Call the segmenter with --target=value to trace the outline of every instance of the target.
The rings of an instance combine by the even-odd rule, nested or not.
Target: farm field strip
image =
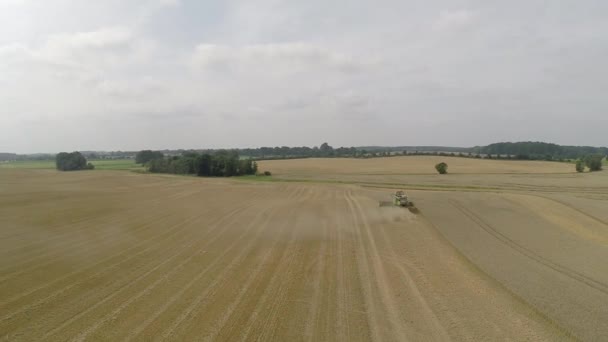
[[[154,247],[160,246],[165,242],[167,238],[174,236],[186,229],[188,224],[205,214],[206,213],[202,213],[197,216],[189,218],[171,226],[165,230],[125,249],[124,248],[117,254],[112,254],[101,260],[96,260],[80,269],[75,270],[49,282],[41,286],[23,291],[17,296],[1,303],[0,307],[4,308],[4,305],[15,301],[23,297],[51,286],[56,283],[75,275],[97,267],[103,264],[122,255],[130,255],[117,263],[111,264],[99,271],[93,274],[90,278],[111,270],[122,264],[147,252],[154,251]],[[149,241],[158,240],[155,244],[146,246]],[[141,246],[145,246],[143,250],[135,250]],[[232,211],[244,210],[242,208],[237,208]],[[138,251],[132,255],[128,253],[132,251]],[[70,286],[77,285],[71,282]],[[6,319],[4,315],[0,320]],[[250,203],[249,207],[254,204]]]
[[[8,279],[12,278],[24,273],[30,273],[36,269],[43,268],[58,261],[65,256],[65,250],[70,250],[79,249],[84,246],[89,248],[86,249],[87,254],[94,256],[96,251],[108,247],[96,245],[90,248],[93,242],[102,240],[106,243],[108,242],[107,238],[112,236],[116,233],[113,231],[108,231],[103,234],[91,236],[88,240],[79,238],[75,239],[66,238],[64,243],[53,245],[53,250],[48,251],[42,250],[40,253],[32,255],[26,254],[27,255],[22,262],[6,268],[0,271],[6,275],[0,278],[0,284]],[[131,231],[136,234],[149,228],[152,223],[162,222],[162,219],[170,219],[170,216],[161,213],[144,223],[137,224]],[[128,242],[123,240],[123,245],[119,244],[115,246],[117,249],[122,250]],[[104,222],[104,225],[110,226],[113,224]],[[46,260],[43,262],[39,261]]]
[[[101,300],[96,302],[96,304],[81,312],[51,331],[45,335],[45,338],[63,328],[77,319],[81,317],[122,293],[122,291],[142,281],[150,274],[173,259],[178,257],[185,253],[190,251],[190,248],[204,240],[207,235],[203,235],[203,239],[186,243],[182,242],[181,249],[176,250],[179,251],[172,255],[144,273],[143,275],[139,276],[133,281],[125,282],[120,288],[113,290]],[[216,222],[212,223],[208,229],[208,233],[212,233],[228,220],[233,220],[246,209],[250,208],[251,206],[247,208],[241,208],[233,210],[223,216]],[[194,257],[205,252],[202,248],[208,245],[211,242],[207,242],[205,245],[194,248],[194,253],[181,262],[179,265],[171,267],[162,279],[166,278],[173,272],[175,272],[182,268],[183,265],[188,262]],[[143,295],[148,291],[145,291],[140,293]],[[216,235],[214,239],[218,239]]]
[[[278,169],[271,178],[255,181],[148,175],[111,171],[99,171],[65,174],[47,170],[0,169],[0,188],[0,234],[5,258],[0,264],[0,339],[19,341],[158,340],[327,340],[350,341],[385,340],[593,340],[608,333],[601,323],[608,317],[608,273],[601,261],[608,257],[606,219],[602,211],[605,174],[540,173],[547,164],[481,163],[480,172],[472,173],[474,160],[450,162],[470,173],[443,176],[395,173],[403,161],[413,163],[411,170],[418,170],[432,159],[410,157],[367,160],[355,172],[339,173],[353,162],[335,159],[311,168],[310,161],[271,161]],[[419,184],[421,189],[408,191],[419,209],[418,215],[401,208],[377,206],[402,184]],[[514,174],[498,174],[499,168],[507,165]],[[305,182],[294,181],[294,177],[306,178]],[[579,196],[588,196],[576,206]]]
[[[408,271],[399,263],[389,264],[395,266],[403,284],[407,284],[413,296],[411,305],[416,306],[420,315],[424,317],[424,321],[428,326],[428,332],[427,336],[437,340],[447,340],[449,337],[446,331],[423,297]],[[360,217],[371,245],[375,250],[376,262],[381,264],[381,259],[372,235],[372,229],[368,219],[365,214],[366,212],[358,200],[350,193],[350,203],[356,207],[356,211],[353,211],[353,215],[360,215]],[[387,235],[385,229],[379,229],[383,242],[390,254],[387,258],[397,261],[400,259],[396,252],[391,246],[390,239]],[[389,302],[395,296],[390,292],[386,300]],[[384,273],[384,268],[378,265],[377,269]],[[395,322],[400,321],[397,314],[394,319]],[[410,338],[420,338],[423,336],[410,336]],[[386,280],[386,273],[382,277]],[[403,337],[407,337],[404,333]]]
[[[476,223],[487,232],[511,248],[531,259],[553,270],[587,285],[603,293],[608,294],[608,284],[598,281],[576,271],[553,262],[536,253],[532,250],[518,243],[502,233],[487,223],[482,218],[453,199],[448,202],[456,208],[466,216]]]
[[[83,283],[86,279],[82,279],[75,283],[69,283],[69,285],[49,295],[41,301],[37,302],[37,306],[48,302],[48,300],[53,299],[59,295],[67,298],[70,294],[65,292],[72,289],[79,283]],[[88,277],[87,279],[92,279],[98,276],[102,273],[116,268],[116,266],[124,263],[138,255],[142,254],[150,248],[149,246],[148,249],[140,252],[139,253],[121,261],[119,264],[115,264],[108,266]],[[187,235],[177,240],[176,245],[169,245],[164,247],[165,252],[175,250],[175,247],[180,246],[183,248],[185,247],[183,244],[188,241]],[[230,218],[235,214],[253,206],[250,204],[249,206],[237,208],[231,211],[226,218]],[[184,226],[203,215],[199,215],[189,219],[185,222],[182,222],[181,226]],[[110,284],[113,286],[120,285],[120,279],[114,279]],[[133,278],[125,278],[126,282],[122,284],[129,285],[133,282]],[[17,312],[13,313],[11,317],[27,308],[26,307]],[[212,227],[215,228],[222,226],[218,223]],[[156,262],[152,261],[147,264],[151,266]],[[178,231],[173,231],[171,235],[175,235]],[[141,275],[136,279],[141,279]],[[176,250],[181,251],[181,248]],[[145,268],[141,269],[145,271]],[[78,290],[78,287],[74,288]],[[58,301],[59,299],[54,300]]]
[[[120,305],[101,319],[96,320],[94,324],[82,331],[74,340],[84,340],[85,338],[111,319],[115,319],[115,317],[127,307],[141,298],[147,295],[160,284],[173,276],[175,273],[180,271],[184,265],[192,260],[192,258],[203,252],[205,248],[216,241],[222,236],[221,230],[219,233],[215,233],[211,239],[205,241],[206,243],[196,248],[194,253],[182,261],[176,266],[172,267],[164,276],[157,279],[138,292]],[[229,219],[238,217],[234,217],[234,213],[239,212],[236,210],[225,218]],[[222,227],[219,224],[225,223],[220,221],[214,228]],[[191,243],[185,247],[186,250],[195,243]],[[198,275],[205,274],[205,271],[201,271]],[[184,251],[182,251],[174,256],[179,256]],[[216,263],[221,257],[221,256],[216,259]],[[213,228],[210,233],[214,233]],[[113,295],[118,294],[115,291]],[[205,239],[201,239],[199,242]]]

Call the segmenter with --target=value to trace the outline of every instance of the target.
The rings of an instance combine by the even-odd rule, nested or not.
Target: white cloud
[[[470,10],[464,9],[460,9],[460,10],[442,11],[437,18],[433,24],[433,29],[437,31],[448,31],[457,30],[462,28],[470,24],[476,17],[476,13]]]
[[[0,7],[5,6],[20,6],[25,4],[29,1],[27,0],[0,0]]]
[[[0,61],[3,62],[0,66],[19,61],[21,61],[25,58],[30,54],[28,47],[22,44],[16,43],[8,44],[0,47]]]
[[[295,72],[300,72],[307,69],[327,68],[339,71],[351,71],[363,66],[362,62],[351,57],[322,47],[304,43],[282,43],[280,44],[257,44],[238,47],[221,45],[201,44],[197,46],[191,59],[193,66],[204,69],[211,68],[226,68],[244,70],[252,70],[249,68],[270,68],[275,70],[281,67],[284,71]]]
[[[110,28],[104,28],[94,31],[87,32],[67,33],[56,34],[49,37],[44,48],[46,50],[52,51],[59,50],[65,50],[69,51],[87,49],[97,49],[112,48],[124,46],[133,40],[133,34],[128,28],[122,27],[112,27]]]

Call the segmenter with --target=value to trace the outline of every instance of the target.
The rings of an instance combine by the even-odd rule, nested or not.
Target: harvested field
[[[352,174],[375,175],[424,174],[435,174],[434,165],[443,161],[449,164],[448,172],[456,174],[484,174],[533,173],[570,173],[574,172],[573,164],[539,161],[522,162],[509,160],[494,160],[467,158],[432,156],[398,156],[396,157],[359,159],[345,158],[312,158],[288,160],[272,160],[262,161],[260,165],[262,170],[270,170],[277,175],[288,175],[292,176],[313,174],[318,175]]]
[[[598,340],[608,335],[608,243],[608,193],[606,172],[576,175],[571,164],[498,161],[461,160],[470,168],[458,175],[459,164],[449,159],[451,175],[432,175],[435,160],[426,156],[364,160],[367,166],[349,167],[356,161],[340,159],[320,160],[317,168],[313,159],[261,162],[261,169],[272,170],[274,181],[264,182],[149,175],[112,171],[61,173],[49,170],[0,169],[0,339],[13,341],[154,340],[334,340],[353,341],[384,340]],[[393,188],[405,188],[421,212],[416,215],[403,208],[377,206],[379,201],[388,199]],[[501,163],[509,163],[509,174],[500,174]],[[399,167],[400,160],[418,165]],[[338,181],[352,184],[330,184]]]

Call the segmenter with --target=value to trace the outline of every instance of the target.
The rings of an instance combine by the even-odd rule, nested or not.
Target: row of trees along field
[[[156,173],[185,174],[191,174],[200,176],[223,177],[227,177],[245,175],[253,175],[257,173],[258,169],[257,163],[251,159],[240,159],[238,152],[233,150],[221,150],[212,154],[204,153],[201,154],[192,152],[177,156],[164,157],[161,153],[152,154],[151,151],[142,151],[137,154],[136,159],[140,161],[148,168],[149,172]]]
[[[583,158],[576,161],[575,168],[577,172],[583,172],[586,166],[590,172],[602,170],[602,166],[604,155],[593,154],[592,155],[588,155]]]
[[[87,162],[86,158],[79,152],[65,153],[67,152],[62,152],[56,155],[56,166],[57,170],[64,171],[87,170],[94,169],[94,165]]]
[[[541,142],[500,142],[477,148],[479,152],[483,154],[506,155],[514,156],[514,159],[527,160],[557,160],[585,158],[589,155],[600,155],[604,156],[608,154],[608,148],[604,147],[578,146],[567,146]]]

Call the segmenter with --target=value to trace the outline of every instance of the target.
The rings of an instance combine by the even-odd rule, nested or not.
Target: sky
[[[252,0],[115,0],[93,1],[67,0],[0,0],[0,152],[32,153],[83,150],[112,150],[226,148],[272,146],[317,146],[326,141],[332,146],[393,145],[477,146],[502,141],[543,141],[572,145],[608,146],[608,2],[603,0],[417,1],[308,0],[304,1]]]

